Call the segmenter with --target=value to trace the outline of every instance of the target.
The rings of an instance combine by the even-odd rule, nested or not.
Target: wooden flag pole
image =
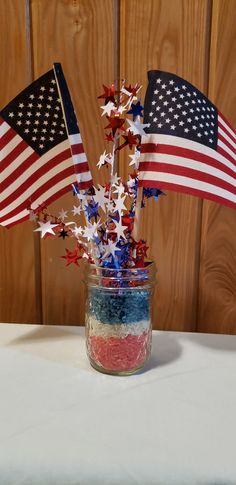
[[[142,191],[143,191],[142,187],[138,187],[137,194],[136,204],[135,211],[134,225],[133,232],[133,236],[134,240],[138,240],[140,227],[141,212],[142,196]]]

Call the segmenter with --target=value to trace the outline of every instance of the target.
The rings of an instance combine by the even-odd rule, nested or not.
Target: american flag
[[[80,189],[89,188],[92,184],[92,180],[69,92],[60,64],[54,64],[54,68],[35,81],[6,106],[0,113],[0,225],[10,227],[29,218],[29,209],[35,209],[42,204],[48,204],[71,189],[71,184],[77,182]]]
[[[236,209],[236,133],[229,123],[211,102],[201,92],[188,82],[173,74],[161,71],[150,71],[148,74],[149,80],[144,107],[144,123],[148,123],[149,127],[145,129],[147,136],[142,136],[139,185],[143,187],[155,187],[183,192],[215,201]]]

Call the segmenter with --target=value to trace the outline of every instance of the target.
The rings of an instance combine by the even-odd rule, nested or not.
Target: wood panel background
[[[147,83],[147,70],[152,69],[168,70],[186,78],[204,92],[235,126],[236,45],[235,32],[236,0],[49,0],[0,0],[0,50],[1,54],[0,103],[1,108],[30,82],[51,68],[54,61],[61,62],[72,94],[87,155],[95,181],[101,183],[106,177],[106,168],[99,172],[95,169],[98,157],[106,149],[98,98],[102,84],[110,84],[113,80],[124,78],[130,83],[141,82],[143,99]],[[236,211],[190,196],[170,192],[156,203],[151,200],[142,215],[141,233],[148,241],[150,255],[156,262],[158,273],[154,310],[154,328],[176,330],[236,333]],[[0,227],[0,321],[51,324],[84,324],[84,290],[82,273],[75,266],[65,267],[65,262],[60,257],[70,245],[69,241],[40,240],[38,234],[33,233],[32,223],[27,222],[10,230]],[[72,208],[74,201],[73,196],[68,194],[50,206],[52,213]],[[126,178],[128,171],[128,153],[120,153],[119,174]]]

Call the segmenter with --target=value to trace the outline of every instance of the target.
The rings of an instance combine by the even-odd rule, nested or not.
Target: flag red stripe
[[[23,139],[2,161],[1,159],[0,172],[0,173],[4,170],[29,146],[27,144]]]
[[[71,150],[73,155],[79,154],[83,154],[84,152],[83,144],[81,143],[77,144],[75,144],[71,145]]]
[[[0,141],[0,149],[3,149],[16,135],[16,133],[11,127],[5,134],[1,136]]]
[[[144,172],[146,173],[150,171],[158,173],[159,172],[169,173],[171,174],[183,176],[193,179],[205,182],[213,185],[217,187],[220,187],[236,195],[236,187],[231,184],[212,175],[190,168],[180,166],[173,164],[169,164],[158,162],[159,163],[151,162],[141,162],[139,168],[140,172]]]
[[[92,177],[90,180],[82,182],[77,183],[79,190],[84,190],[89,188],[92,187],[93,183]]]
[[[18,177],[28,168],[39,158],[39,155],[35,152],[34,152],[19,166],[18,166],[16,170],[12,172],[9,176],[4,179],[0,185],[1,189],[2,193],[9,185],[13,184]],[[18,189],[20,194],[23,190],[25,186],[27,189],[30,185],[30,182],[28,178],[24,183],[20,185],[19,189]],[[16,198],[16,192],[12,193],[11,197],[12,199]],[[0,209],[2,208],[0,202]]]
[[[75,167],[71,166],[60,172],[53,177],[44,184],[42,185],[23,202],[10,212],[0,218],[0,222],[7,221],[5,220],[9,219],[19,213],[23,210],[28,208],[30,204],[31,204],[41,196],[48,190],[62,180],[67,178],[69,176],[74,174],[74,168]]]
[[[222,147],[218,146],[217,148],[217,152],[220,154],[235,165],[235,160],[229,153],[225,151]]]
[[[234,136],[230,133],[232,132],[227,131],[227,130],[223,124],[218,121],[218,125],[222,131],[224,131],[225,134],[234,142],[236,142],[236,137],[232,137]]]
[[[220,170],[233,177],[235,177],[235,172],[231,169],[222,163],[211,157],[205,154],[192,150],[185,148],[179,147],[172,145],[158,144],[150,143],[146,143],[141,146],[141,153],[153,153],[173,155],[184,158],[189,158],[189,159],[204,163]],[[142,161],[142,155],[141,158]],[[140,171],[140,166],[139,169]]]
[[[224,143],[232,152],[236,154],[236,150],[224,137],[220,134],[218,134],[218,139],[222,141],[222,143]]]
[[[226,124],[235,134],[236,136],[236,131],[233,127],[221,112],[218,111],[218,113],[223,120]]]
[[[2,124],[6,121],[1,117],[0,118],[0,127],[1,125]]]
[[[83,162],[85,163],[77,164],[74,165],[75,173],[79,174],[89,172],[89,167],[87,162]]]
[[[48,205],[51,203],[56,200],[63,195],[68,192],[71,191],[71,184],[69,184],[58,191],[50,197],[43,202],[46,202],[44,203]],[[25,222],[23,221],[29,220],[29,214],[25,216],[10,224],[3,226],[9,229],[20,222]]]
[[[217,195],[197,189],[176,184],[172,183],[166,182],[151,181],[151,186],[155,188],[159,188],[161,190],[169,190],[183,193],[193,195],[199,197],[208,199],[218,203],[221,203],[231,208],[235,208],[235,203]],[[149,188],[150,186],[150,181],[146,180],[140,180],[139,182],[139,186]]]
[[[70,149],[66,149],[51,159],[41,167],[37,170],[29,177],[14,191],[0,203],[0,210],[1,210],[10,204],[28,189],[35,182],[42,176],[52,169],[57,165],[65,160],[71,156]],[[3,182],[5,189],[6,182],[7,180],[7,185],[13,184],[17,177],[23,173],[31,164],[31,155],[27,160]],[[16,175],[16,171],[17,173],[19,168],[19,174]],[[38,159],[38,155],[36,153],[37,157]]]

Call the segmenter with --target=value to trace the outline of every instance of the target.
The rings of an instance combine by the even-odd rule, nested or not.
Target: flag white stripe
[[[236,143],[234,143],[234,142],[226,133],[226,132],[219,127],[218,132],[222,137],[230,143],[232,147],[236,149]]]
[[[216,177],[227,182],[236,187],[236,178],[232,177],[226,173],[208,164],[190,159],[181,157],[174,155],[154,153],[146,153],[142,155],[141,161],[143,161],[167,164],[167,165],[171,164],[183,167],[187,169],[193,169]],[[145,171],[145,168],[141,170]]]
[[[70,144],[72,145],[81,144],[82,142],[81,136],[80,133],[76,133],[76,134],[69,135]]]
[[[73,153],[72,158],[75,165],[87,162],[87,159],[85,153],[80,153],[82,154],[76,154],[74,155]]]
[[[11,127],[4,121],[0,126],[0,137],[4,135],[7,131],[9,131]]]
[[[235,140],[236,138],[236,134],[223,119],[220,115],[219,113],[218,115],[218,119],[220,122],[228,132]]]
[[[230,192],[218,186],[213,185],[208,183],[183,176],[161,172],[146,171],[148,172],[141,172],[139,175],[139,180],[155,181],[160,182],[164,182],[172,184],[176,184],[181,186],[195,189],[199,191],[201,190],[225,199],[230,201],[236,204],[236,196]]]
[[[18,145],[22,142],[22,138],[18,135],[16,135],[1,149],[0,154],[0,160],[2,160],[12,152],[17,146]]]
[[[23,172],[21,176],[15,179],[13,184],[0,194],[0,202],[9,195],[15,190],[16,190],[17,186],[21,186],[30,176],[43,166],[54,157],[57,155],[60,156],[61,152],[70,147],[67,139],[58,145],[54,147],[43,155],[32,164],[28,169]],[[2,175],[6,173],[5,178],[9,175],[15,171],[13,170],[17,168],[26,160],[24,159],[29,158],[24,155],[27,151],[34,153],[34,151],[30,147],[22,153],[21,156],[14,160],[5,170]]]
[[[91,174],[88,170],[88,172],[84,172],[79,174],[76,174],[76,178],[78,183],[85,182],[91,180]]]
[[[71,184],[75,181],[75,178],[73,174],[65,179],[62,180],[42,194],[33,204],[32,202],[32,209],[36,209],[40,203],[45,202],[55,194],[65,187]],[[21,219],[26,216],[29,215],[29,211],[26,209],[17,214],[11,218],[3,222],[1,222],[1,225],[6,226],[17,221],[17,220]]]
[[[186,148],[206,155],[211,157],[216,160],[222,163],[236,173],[236,166],[231,162],[224,157],[215,150],[205,146],[205,145],[193,141],[170,135],[156,134],[150,134],[142,137],[142,145],[145,145],[146,143],[161,144],[172,146],[176,146],[182,148]],[[143,153],[141,156],[142,157]]]
[[[16,199],[10,204],[6,207],[0,211],[0,217],[4,217],[7,213],[17,208],[17,206],[27,200],[36,190],[42,186],[52,178],[67,168],[71,166],[71,157],[62,162],[52,169],[48,171],[35,182],[25,191]],[[16,180],[16,183],[11,186],[13,192],[20,186]],[[76,174],[73,179],[75,181]],[[41,197],[44,198],[44,193]]]
[[[13,161],[13,162],[9,164],[6,168],[1,174],[2,181],[10,175],[28,158],[34,153],[34,151],[31,147],[27,147],[24,151],[19,154]],[[9,191],[12,192],[12,190]],[[1,201],[1,197],[0,199]]]
[[[225,150],[232,158],[235,158],[235,153],[226,145],[220,140],[218,140],[218,146]]]

